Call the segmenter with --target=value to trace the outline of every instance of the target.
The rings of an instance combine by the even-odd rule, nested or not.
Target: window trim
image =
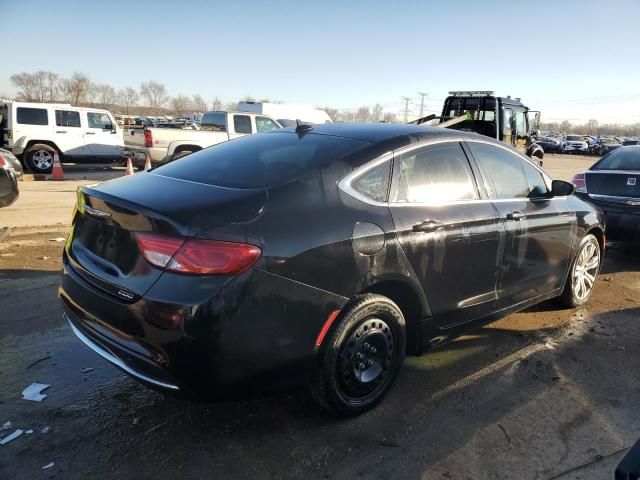
[[[337,181],[337,187],[346,194],[369,205],[381,207],[413,207],[426,206],[430,207],[478,203],[489,203],[521,201],[534,201],[542,199],[549,201],[567,198],[567,196],[541,197],[533,198],[517,197],[505,199],[489,199],[484,190],[484,184],[480,182],[485,180],[478,168],[477,162],[466,143],[481,143],[503,149],[515,155],[535,168],[542,176],[550,192],[553,179],[542,168],[520,152],[509,146],[498,141],[485,140],[481,138],[461,137],[454,136],[450,138],[431,139],[402,147],[394,151],[389,151],[357,168]],[[356,178],[381,164],[387,160],[391,159],[392,180],[390,184],[390,189],[393,182],[393,171],[395,167],[394,156],[402,154],[420,148],[441,143],[449,143],[454,142],[461,144],[470,164],[475,183],[479,189],[481,198],[472,200],[458,200],[436,205],[432,203],[417,202],[413,203],[403,202],[378,202],[361,194],[351,187],[351,182]]]

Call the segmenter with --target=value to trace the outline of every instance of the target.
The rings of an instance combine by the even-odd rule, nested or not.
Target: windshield
[[[615,150],[611,153],[603,158],[590,169],[593,170],[636,170],[640,171],[640,147],[632,147],[628,148],[620,148]]]
[[[580,136],[572,135],[570,135],[565,138],[569,141],[584,141],[584,138]]]
[[[366,146],[369,142],[347,138],[313,134],[307,134],[301,137],[292,132],[280,133],[276,132],[251,135],[216,145],[155,169],[154,173],[169,177],[231,188],[267,188],[285,183],[332,160],[338,159]]]

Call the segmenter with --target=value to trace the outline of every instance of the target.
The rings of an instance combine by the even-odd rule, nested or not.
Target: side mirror
[[[576,188],[575,185],[569,182],[561,180],[553,180],[552,183],[551,195],[554,197],[557,196],[565,196],[572,195],[575,191]]]

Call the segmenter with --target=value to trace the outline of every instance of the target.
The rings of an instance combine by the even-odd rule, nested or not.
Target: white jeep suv
[[[76,161],[85,160],[115,160],[121,158],[123,145],[123,132],[109,111],[99,109],[74,107],[68,104],[48,104],[17,102],[0,103],[0,146],[12,151],[15,155],[21,158],[24,165],[35,173],[49,173],[52,169],[54,153],[58,153],[61,159]]]

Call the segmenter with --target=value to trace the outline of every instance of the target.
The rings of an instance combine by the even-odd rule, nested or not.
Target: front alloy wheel
[[[593,234],[587,234],[581,242],[561,298],[566,305],[572,307],[583,305],[589,298],[593,290],[600,265],[601,255],[599,242]]]

